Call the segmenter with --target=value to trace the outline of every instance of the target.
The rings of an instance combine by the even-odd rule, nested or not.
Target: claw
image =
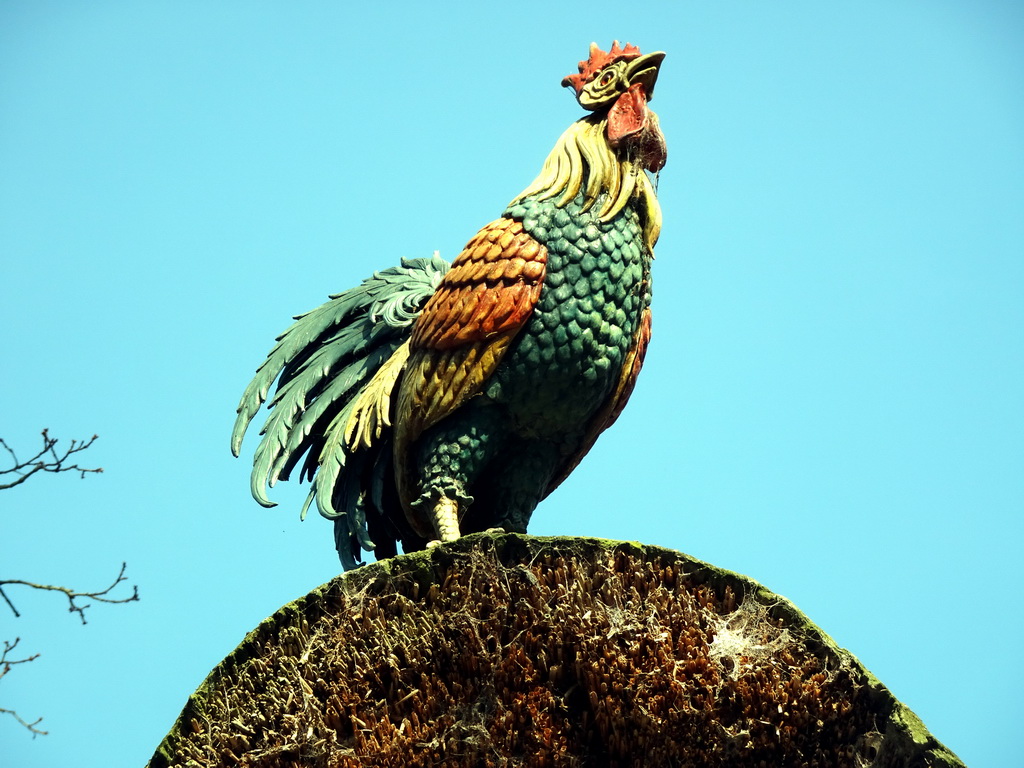
[[[431,522],[440,542],[454,541],[461,536],[458,515],[458,503],[454,500],[442,496],[437,502],[431,512]]]

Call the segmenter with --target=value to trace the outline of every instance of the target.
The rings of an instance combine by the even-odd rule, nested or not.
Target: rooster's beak
[[[652,100],[654,87],[659,73],[660,66],[666,54],[660,51],[647,54],[628,62],[624,75],[630,87],[637,83],[642,84],[648,101]]]

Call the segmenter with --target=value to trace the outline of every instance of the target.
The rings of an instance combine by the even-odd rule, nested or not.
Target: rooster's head
[[[646,105],[651,99],[664,52],[656,52],[643,55],[635,45],[627,44],[622,48],[614,40],[610,52],[602,51],[595,42],[591,44],[589,60],[579,62],[579,74],[566,76],[562,81],[562,86],[574,88],[579,103],[584,109],[598,113],[607,111],[607,140],[615,150],[625,149],[627,155],[637,160],[648,170],[657,172],[664,166],[667,154],[665,142],[655,116]]]

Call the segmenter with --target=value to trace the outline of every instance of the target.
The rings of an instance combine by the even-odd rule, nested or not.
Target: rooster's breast
[[[641,313],[650,304],[649,253],[644,243],[638,215],[630,206],[609,221],[601,222],[594,208],[583,212],[580,198],[560,208],[550,201],[527,198],[510,207],[504,215],[522,221],[524,229],[547,248],[547,270],[541,294],[531,318],[497,370],[486,392],[487,398],[506,407],[519,433],[564,439],[583,432],[593,414],[604,404],[618,381],[625,360],[639,326]]]

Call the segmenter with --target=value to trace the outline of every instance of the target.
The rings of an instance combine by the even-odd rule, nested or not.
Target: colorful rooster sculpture
[[[336,545],[345,568],[355,567],[361,547],[381,558],[395,554],[400,540],[405,552],[493,527],[524,533],[534,509],[575,467],[626,404],[642,364],[650,336],[651,263],[662,216],[648,172],[657,173],[666,163],[666,145],[655,113],[648,108],[664,53],[642,54],[636,46],[615,42],[607,53],[592,43],[588,60],[563,81],[588,113],[561,136],[534,182],[512,200],[500,218],[478,231],[450,266],[438,256],[405,260],[297,319],[278,341],[242,396],[232,438],[232,451],[237,457],[245,431],[276,379],[280,380],[254,461],[251,490],[258,503],[272,507],[264,488],[288,477],[305,455],[300,474],[313,482],[302,516],[314,501],[321,515],[334,520]]]

